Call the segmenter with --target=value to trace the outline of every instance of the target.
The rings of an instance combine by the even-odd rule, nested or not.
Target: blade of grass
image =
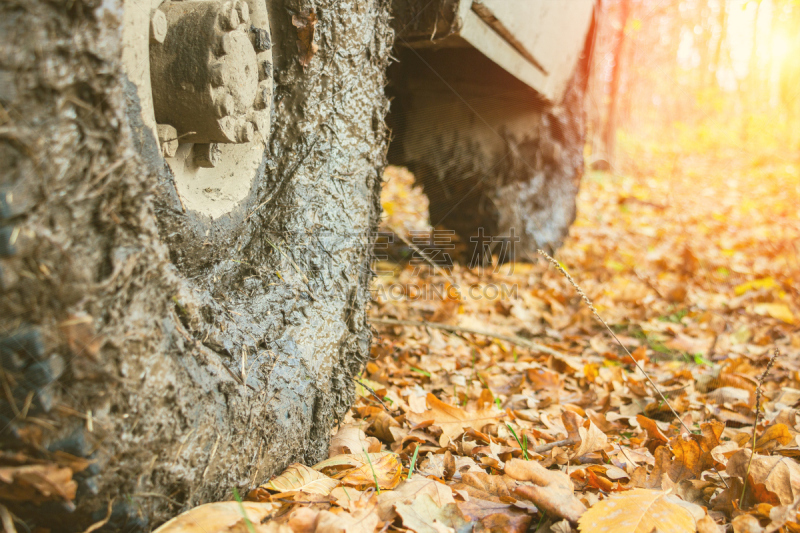
[[[249,533],[256,533],[254,526],[247,515],[243,505],[242,500],[237,490],[234,486],[233,491],[234,499],[237,501],[239,509]]]
[[[505,424],[522,450],[524,460],[529,460],[527,449],[527,440],[526,438],[525,443],[523,447],[523,442],[521,442],[516,433],[514,429],[507,423]]]
[[[365,455],[368,463],[372,472],[376,490],[376,491],[379,496],[381,492],[380,489],[376,472],[370,458],[369,454],[365,451],[363,447],[362,446],[362,451]]]
[[[414,469],[418,454],[419,449],[421,445],[419,443],[415,449],[410,465],[407,477],[407,481],[408,480],[410,479]]]

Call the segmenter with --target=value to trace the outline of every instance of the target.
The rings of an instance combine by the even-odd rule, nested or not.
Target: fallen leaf
[[[281,474],[273,478],[250,493],[247,498],[254,499],[261,499],[257,497],[259,488],[289,496],[287,493],[298,493],[315,494],[327,496],[340,482],[325,475],[316,470],[304,465],[297,463],[292,463]]]
[[[794,324],[795,318],[792,312],[786,304],[778,303],[759,303],[754,305],[754,313],[764,316],[769,316],[789,324]]]
[[[459,533],[470,533],[473,527],[465,518],[455,503],[450,503],[440,507],[434,501],[429,494],[424,494],[409,504],[397,503],[395,508],[402,521],[404,527],[417,533],[442,533],[441,525],[450,528]]]
[[[53,464],[35,464],[10,467],[0,467],[0,499],[21,502],[31,502],[37,504],[47,501],[64,501],[71,502],[76,496],[77,484],[72,478],[73,473],[71,469]]]
[[[587,509],[574,494],[574,486],[568,475],[558,471],[548,470],[535,461],[528,461],[517,459],[512,459],[505,464],[505,473],[512,478],[519,481],[532,482],[534,485],[522,485],[514,489],[514,495],[533,502],[538,507],[553,515],[576,522]]]
[[[344,471],[333,476],[345,485],[355,487],[362,490],[371,487],[375,487],[377,477],[377,484],[380,489],[392,489],[399,485],[402,466],[398,455],[393,453],[374,453],[349,456],[357,461],[361,461],[358,467]],[[366,459],[367,454],[370,460]]]
[[[228,501],[204,504],[189,510],[168,521],[157,529],[153,533],[202,533],[247,532],[246,522],[241,514],[244,512],[252,525],[256,528],[256,532],[292,533],[291,529],[286,525],[271,524],[270,529],[260,524],[263,520],[273,514],[280,508],[280,504],[271,503]]]
[[[297,45],[299,53],[298,60],[304,68],[308,66],[311,60],[318,50],[318,46],[314,41],[314,37],[315,27],[317,23],[317,16],[315,12],[311,11],[307,11],[292,16],[292,23],[297,29]]]
[[[414,475],[411,480],[402,481],[394,490],[383,492],[377,497],[378,505],[378,512],[381,520],[389,521],[393,513],[393,506],[397,503],[409,503],[414,499],[424,494],[428,494],[439,507],[455,502],[451,488],[434,480],[423,477],[424,476]]]
[[[755,516],[749,515],[739,515],[732,520],[731,523],[734,533],[764,533],[764,528],[760,525],[759,521]]]
[[[338,513],[327,511],[321,511],[318,516],[316,528],[316,533],[373,533],[380,521],[374,503],[352,512],[343,511]]]
[[[593,505],[579,520],[579,531],[589,533],[650,533],[654,530],[675,533],[694,533],[696,529],[695,520],[691,513],[677,502],[674,496],[670,497],[668,492],[644,489],[634,489],[630,491],[614,494],[608,499]]]
[[[794,459],[780,456],[765,456],[755,454],[750,465],[749,474],[756,484],[764,484],[765,488],[776,495],[782,505],[789,505],[800,496],[800,466]],[[743,448],[728,459],[727,470],[728,474],[744,479],[747,475],[751,451]]]
[[[340,454],[356,454],[364,452],[376,453],[380,451],[380,442],[376,439],[372,437],[367,437],[363,430],[357,426],[353,425],[345,425],[340,428],[332,438],[329,450],[329,457],[333,457]]]
[[[409,413],[406,418],[416,424],[431,421],[438,427],[442,429],[442,434],[439,439],[440,446],[446,446],[466,429],[471,428],[480,431],[485,425],[496,423],[504,414],[490,409],[468,412],[445,403],[432,394],[428,394],[427,403],[430,409],[422,413]]]
[[[793,437],[788,428],[785,424],[779,423],[768,427],[765,431],[757,440],[755,446],[756,453],[771,450],[780,445],[787,445],[792,441]]]

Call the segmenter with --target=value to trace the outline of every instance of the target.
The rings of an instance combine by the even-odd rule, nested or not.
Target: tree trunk
[[[616,132],[618,116],[620,83],[623,69],[623,56],[625,41],[625,31],[630,12],[630,0],[620,0],[619,27],[615,38],[614,63],[610,85],[606,117],[602,137],[607,161],[613,166],[615,161],[616,137]]]

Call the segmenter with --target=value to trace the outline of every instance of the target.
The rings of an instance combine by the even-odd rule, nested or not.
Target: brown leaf
[[[612,495],[609,499],[594,504],[580,519],[579,526],[581,533],[650,533],[654,530],[675,533],[694,533],[696,529],[695,520],[691,513],[681,505],[679,500],[667,492],[643,489],[633,489],[633,490]]]
[[[457,506],[468,520],[478,522],[475,531],[505,533],[503,532],[523,533],[527,531],[532,519],[530,514],[509,504],[472,498],[466,502],[457,502]]]
[[[800,466],[794,459],[780,456],[770,456],[755,455],[750,466],[749,473],[755,484],[763,484],[767,490],[777,495],[782,505],[790,505],[800,494]],[[744,479],[747,474],[751,451],[746,449],[742,449],[732,456],[727,463],[727,472],[731,475]]]
[[[496,497],[501,498],[508,498],[512,496],[512,492],[517,485],[516,481],[508,476],[491,475],[484,472],[467,472],[462,477],[462,483]]]
[[[754,516],[750,515],[739,515],[732,520],[731,523],[734,533],[763,533],[764,529],[760,524],[758,519]]]
[[[380,521],[377,513],[375,504],[372,503],[350,513],[344,511],[337,513],[329,511],[321,511],[317,520],[316,533],[373,533]]]
[[[446,404],[432,394],[428,394],[427,403],[430,409],[421,414],[413,413],[407,413],[407,419],[416,425],[426,421],[432,420],[436,426],[442,429],[442,434],[439,439],[440,446],[445,447],[466,429],[471,428],[480,431],[485,425],[496,423],[504,414],[490,409],[473,412],[467,412],[459,408]]]
[[[668,439],[659,428],[656,421],[639,414],[636,418],[640,426],[646,431],[650,443],[651,442],[657,443],[651,448],[648,442],[648,448],[652,450],[658,447],[667,444]]]
[[[308,66],[312,58],[318,50],[318,46],[314,41],[314,37],[315,27],[317,23],[317,16],[315,12],[311,11],[307,11],[292,16],[292,23],[297,29],[297,45],[299,53],[298,61],[304,68]]]
[[[333,477],[340,480],[342,484],[363,490],[369,487],[374,487],[377,481],[378,487],[382,490],[395,488],[399,484],[402,467],[398,454],[385,452],[381,453],[369,454],[369,462],[364,454],[355,454],[348,457],[359,463],[358,467],[342,472]]]
[[[263,501],[265,496],[263,491],[273,491],[285,497],[298,493],[315,494],[326,496],[337,486],[339,482],[307,466],[297,463],[292,463],[281,474],[273,478],[248,494],[248,498],[252,500]]]
[[[329,450],[329,458],[341,454],[356,454],[364,452],[376,453],[380,451],[380,443],[373,437],[368,438],[362,429],[355,425],[345,425],[340,428],[332,438]]]
[[[443,526],[452,528],[458,532],[471,530],[471,526],[454,502],[439,507],[427,493],[417,498],[410,504],[399,503],[395,505],[396,510],[406,528],[417,533],[441,533],[441,529],[435,526]]]
[[[250,522],[256,529],[256,533],[292,533],[291,529],[286,525],[279,526],[275,524],[264,526],[261,521],[273,514],[280,508],[280,504],[272,503],[265,503],[228,501],[204,504],[189,510],[172,519],[156,529],[154,533],[206,533],[245,532],[249,530],[242,514],[242,508]]]
[[[409,480],[402,481],[394,490],[383,492],[378,496],[378,512],[382,521],[390,521],[393,514],[393,508],[396,503],[409,503],[415,498],[425,494],[429,495],[439,507],[455,502],[451,488],[434,480],[422,476],[416,475]]]
[[[793,437],[788,428],[785,424],[779,423],[768,427],[762,435],[757,439],[755,447],[756,452],[760,452],[772,450],[779,445],[786,445],[791,442]]]
[[[665,475],[669,476],[668,472],[672,466],[672,454],[666,446],[657,447],[655,454],[655,462],[653,470],[649,475],[645,466],[640,466],[635,469],[631,476],[630,486],[641,488],[654,489],[661,489],[663,480]]]
[[[535,461],[528,461],[517,459],[512,459],[505,464],[505,473],[515,480],[531,482],[535,485],[525,485],[515,488],[514,495],[532,502],[549,513],[570,520],[574,524],[586,510],[585,506],[574,496],[574,485],[567,475],[559,471],[552,471],[543,467]]]
[[[47,501],[65,501],[70,502],[75,498],[77,484],[72,478],[73,470],[53,464],[36,464],[10,467],[0,467],[0,499],[21,502],[31,502],[37,504]]]

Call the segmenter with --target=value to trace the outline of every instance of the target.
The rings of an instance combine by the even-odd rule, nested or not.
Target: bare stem
[[[756,436],[756,431],[760,415],[760,405],[762,394],[762,386],[765,379],[772,367],[775,361],[780,354],[779,350],[776,348],[772,356],[769,360],[763,372],[759,378],[756,392],[755,417],[752,433],[752,449],[743,483],[742,493],[739,502],[740,508],[744,498],[747,482],[749,475],[753,458],[755,454]]]

